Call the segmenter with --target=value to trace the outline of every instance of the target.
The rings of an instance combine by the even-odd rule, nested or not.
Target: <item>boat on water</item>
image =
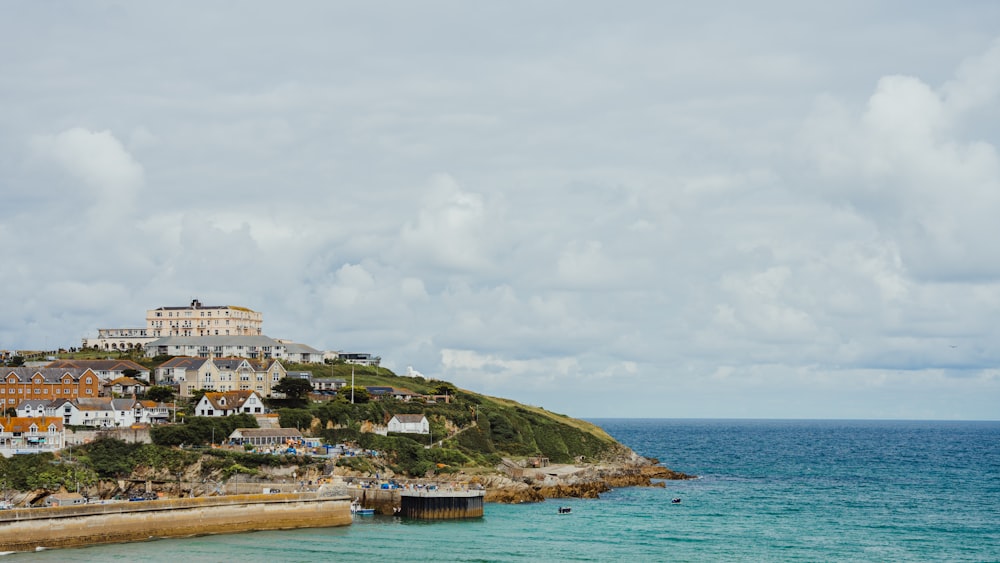
[[[351,503],[350,508],[351,514],[360,516],[373,515],[375,514],[375,508],[363,508],[361,504],[356,501]]]
[[[683,501],[682,500],[680,497],[676,497],[671,500],[672,505],[673,504],[679,504]]]
[[[571,507],[566,506],[562,506],[558,508],[558,513],[561,514],[567,514],[571,513]]]

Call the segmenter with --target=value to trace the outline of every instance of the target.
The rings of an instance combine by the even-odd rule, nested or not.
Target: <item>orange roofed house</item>
[[[58,417],[43,417],[39,418],[21,417],[0,417],[0,455],[9,457],[15,454],[49,452],[61,449],[64,445],[64,428],[62,420]]]
[[[22,400],[43,400],[82,398],[97,398],[100,392],[100,378],[90,369],[68,368],[43,368],[13,367],[0,370],[0,402],[3,406],[3,410],[16,406]]]

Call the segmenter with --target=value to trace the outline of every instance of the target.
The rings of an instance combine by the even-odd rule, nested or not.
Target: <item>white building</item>
[[[146,328],[117,328],[99,329],[97,338],[84,338],[82,342],[84,347],[94,347],[104,350],[125,350],[145,346],[150,342],[158,338],[172,336],[230,336],[245,335],[254,336],[262,334],[262,313],[240,306],[225,305],[221,306],[207,306],[195,299],[187,306],[166,306],[146,311]]]
[[[62,449],[65,443],[64,427],[62,421],[56,417],[29,418],[23,417],[0,417],[0,455],[7,457],[17,454],[51,452]]]
[[[221,417],[236,414],[264,414],[266,410],[260,396],[254,391],[231,391],[229,392],[207,392],[196,405],[194,414],[198,416]]]
[[[423,414],[399,414],[393,416],[388,423],[388,432],[427,434],[430,432],[429,423],[428,419]]]

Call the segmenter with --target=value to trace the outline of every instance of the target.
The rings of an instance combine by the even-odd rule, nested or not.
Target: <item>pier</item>
[[[483,516],[484,497],[485,491],[481,490],[458,491],[452,490],[406,490],[400,492],[400,515],[411,518],[431,520],[479,518]]]
[[[78,505],[46,508],[13,509],[0,512],[0,551],[33,551],[39,548],[75,547],[98,544],[140,541],[151,539],[252,531],[351,525],[348,496],[322,496],[310,493],[299,494],[259,494]]]

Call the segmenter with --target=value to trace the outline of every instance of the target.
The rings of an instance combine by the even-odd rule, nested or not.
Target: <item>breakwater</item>
[[[480,490],[470,491],[404,491],[400,493],[400,515],[405,517],[431,520],[452,519],[477,518],[483,517],[484,491]]]
[[[347,496],[322,496],[312,493],[292,494],[254,494],[81,505],[45,508],[15,509],[0,512],[0,551],[33,551],[39,548],[55,548],[138,541],[151,539],[268,530],[342,526],[351,524],[350,501]]]

